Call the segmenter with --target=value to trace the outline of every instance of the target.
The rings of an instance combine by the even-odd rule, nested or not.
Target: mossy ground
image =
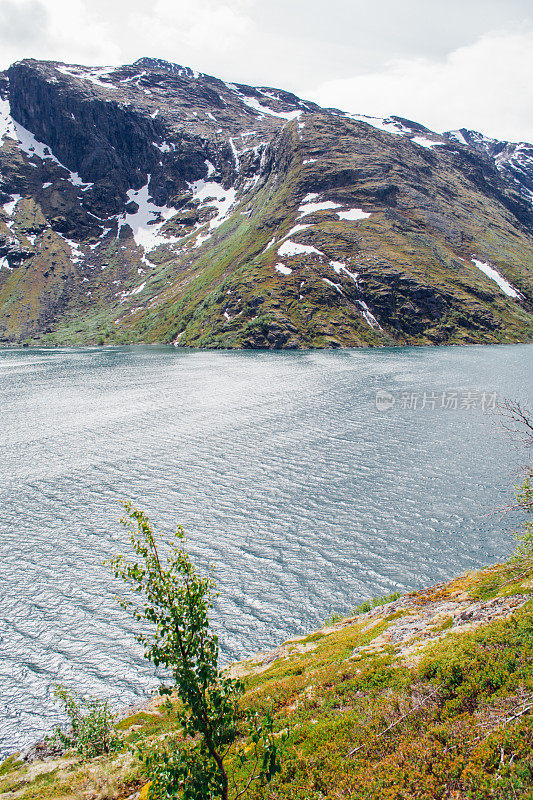
[[[533,798],[533,599],[533,570],[499,565],[402,598],[388,605],[358,608],[350,618],[331,622],[319,631],[286,644],[271,656],[243,662],[235,668],[246,682],[245,707],[272,711],[281,750],[281,771],[267,787],[255,786],[249,797],[261,800],[387,799],[524,800]],[[161,712],[153,704],[118,723],[125,742],[122,752],[82,762],[69,754],[55,761],[22,766],[11,756],[0,769],[0,798],[81,798],[127,798],[147,783],[140,764],[128,747],[161,740],[162,735],[175,730],[175,719]],[[414,637],[409,657],[405,657],[406,640],[386,641],[393,628],[439,605],[452,609],[422,637]],[[454,602],[494,608],[509,599],[522,604],[513,612],[490,621],[452,630]],[[232,765],[238,780],[240,767]]]

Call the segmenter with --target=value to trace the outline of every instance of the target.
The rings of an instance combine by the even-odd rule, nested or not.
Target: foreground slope
[[[272,711],[281,753],[281,772],[268,787],[254,786],[248,798],[319,800],[341,798],[387,800],[454,798],[528,800],[533,791],[533,615],[531,566],[495,566],[425,590],[359,607],[352,617],[332,622],[318,631],[231,667],[232,674],[244,678],[246,708]],[[132,798],[147,798],[146,778],[127,745],[158,743],[165,734],[176,730],[175,717],[164,715],[156,699],[119,723],[126,740],[122,752],[82,762],[71,752],[60,758],[21,762],[15,754],[0,768],[0,798]]]
[[[174,342],[185,346],[278,348],[520,341],[531,339],[533,331],[533,167],[527,149],[499,151],[496,143],[467,131],[438,135],[417,124],[396,117],[380,120],[321,108],[282,90],[233,84],[162,61],[145,59],[117,68],[94,68],[28,60],[16,63],[1,78],[0,179],[0,341],[52,343]]]

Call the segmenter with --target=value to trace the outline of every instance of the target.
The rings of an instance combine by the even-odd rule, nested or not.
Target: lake
[[[533,385],[533,345],[284,352],[188,351],[165,347],[0,350],[1,439],[0,680],[0,751],[5,754],[33,741],[60,718],[50,695],[58,682],[120,705],[135,701],[157,683],[134,638],[135,625],[113,598],[121,589],[102,561],[127,549],[127,532],[120,524],[121,500],[128,499],[148,513],[163,540],[181,523],[188,533],[188,551],[203,568],[213,563],[220,592],[214,616],[225,661],[241,658],[317,627],[335,611],[346,614],[366,598],[434,583],[502,557],[512,549],[513,517],[494,513],[507,502],[527,456],[504,431],[494,405],[504,397],[530,401]]]

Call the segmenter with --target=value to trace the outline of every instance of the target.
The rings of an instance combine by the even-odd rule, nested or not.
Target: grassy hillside
[[[333,621],[320,630],[230,668],[233,675],[242,677],[246,683],[245,707],[272,711],[281,751],[281,771],[267,787],[254,786],[247,797],[265,800],[383,799],[428,798],[525,800],[533,795],[533,568],[500,565],[462,576],[452,582],[396,598],[364,604],[350,618]],[[0,768],[0,798],[110,799],[148,797],[148,787],[134,746],[160,742],[163,734],[174,733],[179,746],[183,746],[173,718],[162,711],[156,698],[137,713],[119,722],[125,744],[117,754],[82,761],[72,752],[58,758],[21,765],[15,754]]]

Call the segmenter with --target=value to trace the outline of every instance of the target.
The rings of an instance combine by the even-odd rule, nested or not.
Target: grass
[[[473,598],[486,600],[498,596],[507,596],[515,594],[519,588],[523,591],[533,594],[533,581],[529,580],[533,567],[531,560],[525,562],[520,559],[511,559],[503,564],[499,564],[481,572],[472,589]]]
[[[354,615],[366,613],[372,609],[392,602],[400,598],[401,595],[398,591],[390,594],[368,600],[356,607],[353,612]]]

